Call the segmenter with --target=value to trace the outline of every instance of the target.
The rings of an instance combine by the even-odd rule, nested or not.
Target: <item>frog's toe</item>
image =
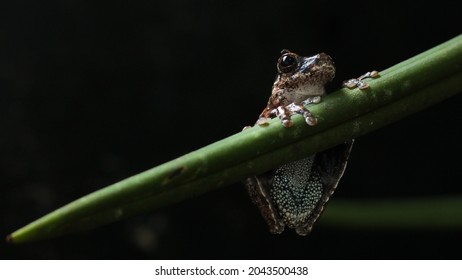
[[[317,104],[321,102],[321,96],[311,96],[313,97],[309,97],[305,100],[303,102],[304,105],[313,104]]]
[[[269,119],[265,117],[261,117],[257,120],[256,124],[262,126],[264,126],[268,125],[269,121]]]
[[[312,126],[315,126],[317,123],[317,119],[310,113],[312,112],[306,111],[303,114],[304,119],[305,117],[305,121],[308,125]]]

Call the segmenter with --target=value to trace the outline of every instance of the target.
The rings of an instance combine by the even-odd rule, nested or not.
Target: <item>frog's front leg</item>
[[[248,177],[244,182],[247,188],[250,197],[254,204],[258,206],[260,212],[267,224],[271,233],[275,234],[279,234],[283,232],[285,226],[283,221],[278,213],[276,208],[272,201],[269,191],[271,184],[271,172],[270,172],[256,176]]]
[[[280,106],[273,110],[275,115],[279,117],[284,127],[288,127],[292,126],[291,116],[297,114],[304,116],[305,121],[308,125],[313,126],[317,124],[317,120],[308,109],[305,108],[305,105],[310,104],[318,104],[321,100],[321,96],[312,96],[301,103],[303,104],[292,103],[286,106]]]
[[[262,114],[256,123],[262,126],[267,125],[270,119],[277,117],[280,119],[282,125],[287,128],[292,126],[291,115],[293,115],[295,110],[300,108],[295,108],[289,107],[293,104],[291,104],[287,106],[280,105],[264,114]]]

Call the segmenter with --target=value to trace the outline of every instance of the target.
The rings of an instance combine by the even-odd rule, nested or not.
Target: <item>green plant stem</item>
[[[311,112],[319,119],[316,127],[308,127],[302,118],[297,116],[293,117],[294,125],[291,129],[284,129],[277,120],[271,120],[269,126],[251,128],[159,166],[102,189],[79,199],[14,232],[8,237],[11,242],[25,242],[50,237],[97,226],[196,196],[239,180],[253,174],[258,174],[287,162],[293,161],[336,145],[348,139],[355,138],[427,107],[462,91],[462,35],[417,56],[381,72],[381,78],[368,81],[371,87],[365,91],[342,89],[325,97],[322,103],[309,107]]]

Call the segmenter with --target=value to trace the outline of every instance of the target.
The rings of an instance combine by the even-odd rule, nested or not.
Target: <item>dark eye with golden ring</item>
[[[297,59],[294,54],[290,53],[285,53],[287,54],[284,54],[279,58],[278,65],[277,64],[278,70],[282,73],[288,73],[294,70],[297,66]]]

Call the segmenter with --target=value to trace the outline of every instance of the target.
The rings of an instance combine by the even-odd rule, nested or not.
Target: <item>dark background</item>
[[[339,88],[341,81],[374,69],[382,70],[456,36],[461,32],[460,11],[452,2],[378,1],[267,1],[105,1],[56,1],[7,1],[0,8],[0,235],[4,236],[64,204],[114,182],[172,159],[240,131],[244,125],[252,124],[267,102],[275,72],[275,62],[284,47],[308,56],[322,51],[331,55],[336,62],[337,75],[332,88]],[[387,231],[335,229],[318,225],[309,237],[300,237],[290,230],[279,236],[270,235],[256,208],[252,205],[242,185],[236,184],[207,195],[91,231],[38,243],[15,246],[0,244],[0,257],[8,259],[141,259],[148,258],[171,259],[254,259],[407,259],[437,259],[460,258],[461,231]],[[369,198],[420,197],[442,194],[460,194],[460,128],[462,99],[460,95],[357,140],[348,169],[334,197]]]

